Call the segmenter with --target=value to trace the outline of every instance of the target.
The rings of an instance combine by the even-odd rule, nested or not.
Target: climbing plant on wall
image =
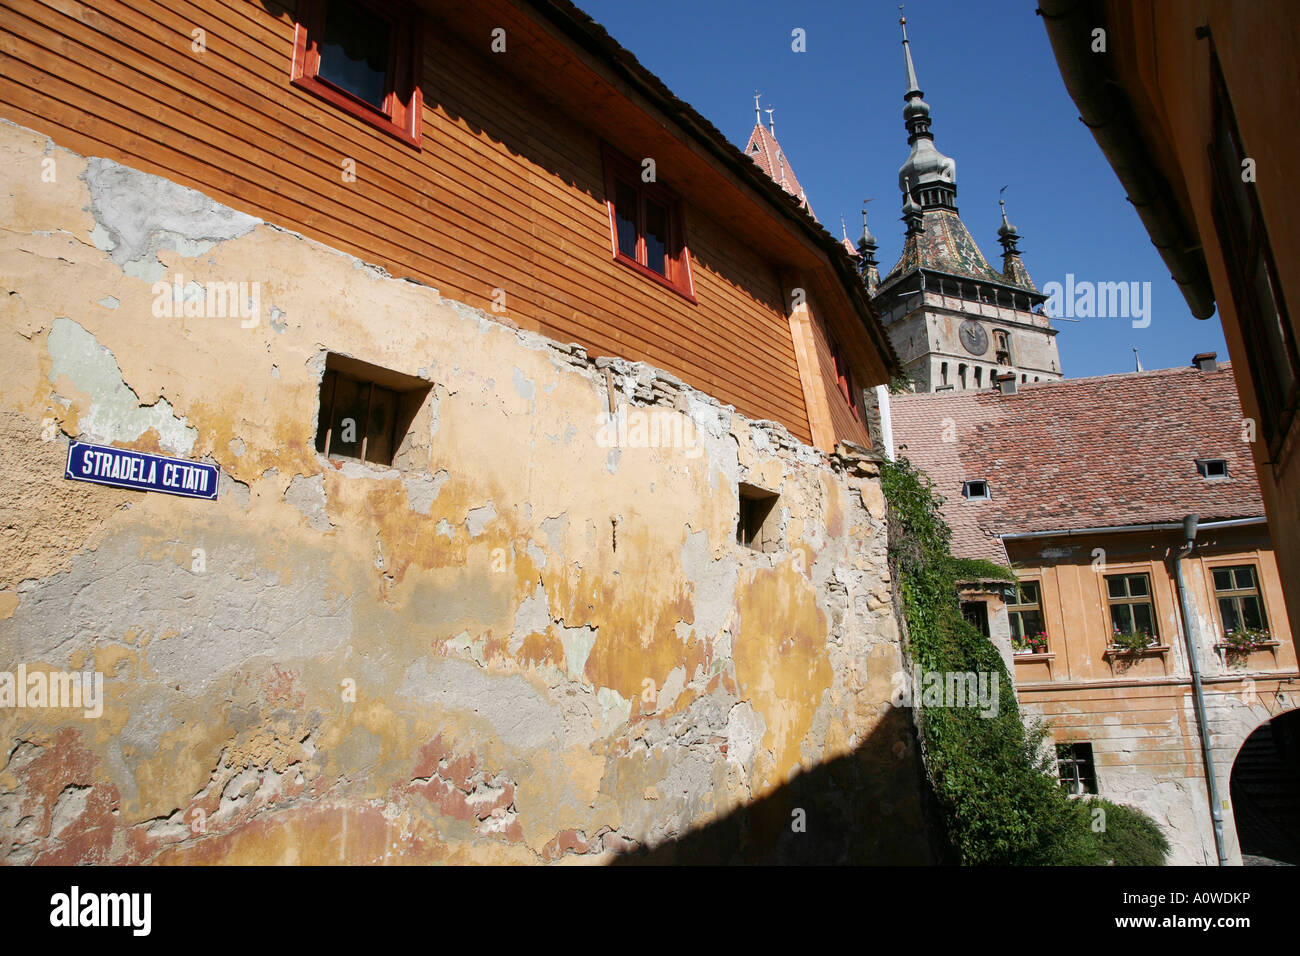
[[[997,707],[926,705],[923,699],[914,700],[926,769],[944,819],[948,839],[961,862],[976,865],[1085,865],[1132,862],[1135,858],[1149,864],[1163,862],[1168,846],[1155,823],[1139,811],[1105,802],[1069,798],[1057,781],[1051,749],[1043,746],[1048,730],[1038,722],[1026,727],[1018,708],[1012,681],[998,649],[961,615],[958,593],[959,581],[1015,581],[1012,570],[985,561],[957,560],[950,554],[951,532],[944,521],[933,483],[905,459],[885,463],[881,477],[888,506],[891,570],[898,584],[913,669],[923,674],[984,674],[997,676]]]

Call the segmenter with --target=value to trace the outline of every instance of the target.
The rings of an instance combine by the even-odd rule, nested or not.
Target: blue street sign
[[[71,441],[64,478],[144,491],[152,491],[216,501],[219,467],[213,465],[76,441]]]

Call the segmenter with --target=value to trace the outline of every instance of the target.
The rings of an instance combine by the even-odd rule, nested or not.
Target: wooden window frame
[[[1048,644],[1043,651],[1034,653],[1051,653],[1051,638],[1047,631],[1046,615],[1043,608],[1043,591],[1041,579],[1017,580],[1012,601],[1008,601],[1005,606],[1008,616],[1008,631],[1013,644],[1014,652],[1015,629],[1012,624],[1013,617],[1020,629],[1022,640],[1025,636],[1024,622],[1019,616],[1029,611],[1037,611],[1042,624],[1042,632],[1047,638]],[[1037,600],[1033,602],[1023,602],[1023,590],[1026,585],[1032,586],[1036,592]]]
[[[352,116],[418,149],[422,140],[422,94],[420,84],[422,20],[414,5],[406,0],[298,0],[291,79],[293,85],[322,99]],[[319,75],[320,58],[319,43],[324,31],[326,11],[330,2],[348,2],[388,21],[390,28],[390,46],[384,103],[377,107]]]
[[[1220,605],[1220,600],[1229,600],[1239,602],[1243,597],[1254,597],[1257,603],[1263,630],[1269,630],[1270,615],[1266,604],[1258,562],[1251,561],[1235,561],[1231,563],[1217,564],[1205,567],[1209,577],[1213,603],[1221,636],[1226,639],[1228,632]],[[1235,588],[1220,591],[1214,578],[1215,573],[1221,571],[1233,571],[1233,582],[1235,586],[1235,572],[1242,568],[1250,568],[1254,582],[1253,590]],[[1244,623],[1244,616],[1238,603],[1237,608],[1238,619]]]
[[[1107,633],[1109,645],[1115,632],[1114,608],[1118,605],[1131,607],[1135,605],[1144,604],[1149,606],[1150,610],[1152,647],[1159,646],[1161,642],[1159,613],[1154,591],[1154,579],[1150,571],[1121,571],[1102,575],[1102,590],[1106,601],[1110,628]],[[1131,595],[1127,578],[1142,577],[1146,580],[1147,594],[1138,596]],[[1112,597],[1109,584],[1112,579],[1124,579],[1126,595],[1122,597]],[[1136,627],[1136,618],[1130,608],[1129,615],[1134,627]]]
[[[1069,741],[1056,744],[1057,769],[1059,784],[1073,796],[1085,794],[1099,794],[1100,790],[1096,766],[1096,757],[1091,742],[1081,741]],[[1090,773],[1086,776],[1078,771],[1081,765],[1085,766]],[[1063,771],[1067,764],[1073,771],[1068,777]],[[1081,789],[1077,790],[1071,785],[1077,783]],[[1085,752],[1082,748],[1086,748],[1086,757],[1078,755]],[[1091,789],[1087,789],[1086,782],[1091,782]]]
[[[677,293],[692,303],[697,303],[694,287],[683,200],[674,191],[658,182],[643,182],[641,175],[641,166],[607,146],[603,146],[607,214],[610,231],[612,257],[614,261]],[[669,235],[665,250],[666,276],[649,267],[645,241],[645,210],[647,199],[666,208],[669,222]],[[616,186],[620,182],[633,189],[637,194],[636,257],[627,256],[619,247],[615,206]]]
[[[1244,159],[1248,159],[1216,52],[1211,50],[1212,112],[1208,150],[1211,185],[1211,209],[1229,281],[1230,291],[1261,418],[1259,430],[1272,461],[1276,461],[1300,410],[1300,356],[1259,202],[1253,182],[1245,190],[1247,210],[1229,199],[1237,192],[1231,177],[1240,177]],[[1280,343],[1269,341],[1268,320],[1255,288],[1254,275],[1263,266],[1276,312]],[[1287,393],[1272,364],[1278,352],[1288,367],[1293,381]],[[1221,156],[1225,148],[1235,157],[1235,168],[1226,169]],[[1225,129],[1229,138],[1226,143],[1221,134]]]

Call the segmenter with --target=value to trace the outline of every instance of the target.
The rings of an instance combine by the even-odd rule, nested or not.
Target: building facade
[[[958,557],[986,558],[1014,568],[1019,584],[1006,590],[973,583],[963,596],[965,613],[1000,647],[1012,672],[1024,713],[1048,720],[1064,786],[1140,807],[1160,824],[1173,847],[1173,864],[1240,863],[1244,854],[1293,861],[1300,836],[1300,780],[1293,772],[1300,684],[1291,625],[1248,443],[1244,442],[1232,370],[1206,355],[1192,367],[1023,386],[1004,378],[1001,390],[975,394],[897,395],[890,401],[898,451],[924,470],[938,486]],[[1216,827],[1206,771],[1208,750],[1221,821]],[[1185,518],[1198,517],[1189,550]]]
[[[887,705],[904,662],[891,599],[879,468],[854,395],[897,371],[897,362],[848,255],[795,201],[568,2],[405,3],[94,0],[74,15],[55,5],[8,4],[0,85],[3,475],[7,489],[0,541],[0,858],[10,863],[588,861],[643,850],[698,859],[929,861],[919,753],[907,713]],[[202,497],[175,495],[175,474],[213,476]]]
[[[1292,619],[1300,615],[1300,332],[1294,303],[1300,300],[1300,230],[1291,187],[1300,140],[1300,69],[1292,52],[1300,38],[1294,5],[1283,0],[1243,4],[1217,0],[1141,0],[1137,2],[1050,0],[1039,5],[1066,86],[1197,318],[1219,316],[1235,372],[1243,413],[1253,429],[1253,452]]]

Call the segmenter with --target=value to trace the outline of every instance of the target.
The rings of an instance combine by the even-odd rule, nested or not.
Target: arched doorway
[[[1257,728],[1244,742],[1233,764],[1230,787],[1233,810],[1243,862],[1247,865],[1300,864],[1300,710],[1294,710],[1279,715]]]

